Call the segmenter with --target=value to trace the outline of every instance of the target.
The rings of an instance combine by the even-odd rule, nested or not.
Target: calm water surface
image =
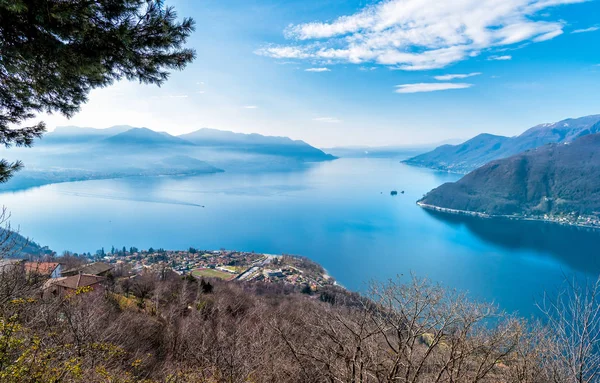
[[[454,288],[468,290],[473,297],[497,302],[501,307],[527,315],[535,314],[534,302],[539,299],[544,290],[554,290],[565,275],[596,277],[600,272],[600,234],[587,231],[539,223],[481,220],[434,214],[423,210],[414,204],[423,194],[442,183],[457,180],[458,176],[405,166],[394,160],[341,159],[332,162],[317,164],[305,171],[246,175],[227,173],[195,177],[165,177],[92,181],[58,184],[12,193],[0,194],[0,204],[11,209],[13,225],[19,225],[22,233],[57,251],[93,252],[100,248],[129,246],[182,249],[192,246],[204,249],[226,248],[279,254],[286,253],[304,255],[322,264],[343,286],[362,291],[370,279],[385,279],[412,272]],[[390,197],[390,190],[406,191],[396,197]]]

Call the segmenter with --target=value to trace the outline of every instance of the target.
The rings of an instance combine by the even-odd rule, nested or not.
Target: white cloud
[[[359,67],[359,70],[364,71],[373,71],[377,69],[377,67],[371,66],[373,67],[368,67],[363,66]]]
[[[417,83],[413,84],[409,84],[397,85],[395,92],[398,93],[413,93],[430,92],[447,90],[462,89],[470,88],[473,84],[465,83]]]
[[[555,6],[583,2],[588,0],[382,0],[353,14],[339,17],[331,22],[318,21],[289,26],[284,32],[285,37],[294,41],[283,45],[269,45],[256,51],[258,54],[280,59],[308,59],[316,61],[346,62],[359,64],[364,63],[376,63],[404,70],[421,70],[441,68],[477,55],[484,51],[495,50],[518,44],[549,40],[563,33],[564,21],[540,20],[541,11]]]
[[[328,72],[332,71],[328,68],[324,67],[319,67],[321,68],[311,68],[305,69],[305,71],[310,72]]]
[[[313,121],[328,123],[339,123],[343,122],[340,119],[332,117],[316,117],[318,118],[314,118]]]
[[[593,26],[588,28],[582,29],[577,29],[572,31],[571,33],[577,34],[579,33],[583,33],[592,32],[600,30],[600,26]]]
[[[188,95],[169,95],[168,98],[188,98]]]
[[[244,109],[257,109],[258,107],[259,106],[251,105],[246,105],[248,106],[243,106]]]
[[[486,60],[493,61],[503,61],[512,60],[512,56],[510,55],[504,55],[500,56],[491,56]]]
[[[452,74],[436,76],[434,77],[436,80],[443,81],[448,81],[456,79],[463,79],[475,76],[481,75],[483,73],[477,72],[473,72],[475,73],[463,74]]]

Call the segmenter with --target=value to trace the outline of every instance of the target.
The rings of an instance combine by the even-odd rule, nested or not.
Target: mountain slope
[[[71,144],[80,143],[95,142],[111,136],[125,132],[133,128],[133,127],[125,125],[121,125],[103,129],[89,128],[85,128],[73,126],[62,126],[58,127],[53,131],[43,136],[39,143],[43,145],[48,144]]]
[[[312,146],[303,141],[297,140],[293,140],[287,137],[264,136],[259,134],[245,134],[204,128],[190,133],[178,136],[180,138],[193,143],[198,146],[224,148],[228,149],[262,154],[292,157],[301,157],[307,160],[325,160],[334,159],[335,157],[325,153],[323,151]]]
[[[126,131],[107,138],[102,141],[103,144],[118,145],[152,146],[161,145],[192,145],[192,143],[180,138],[172,136],[167,133],[154,131],[146,128],[133,128]]]
[[[491,215],[524,215],[565,214],[574,213],[600,217],[600,134],[592,134],[580,138],[571,143],[551,144],[504,159],[494,161],[470,173],[457,182],[444,184],[430,192],[419,203],[443,208],[483,213]]]
[[[573,119],[568,119],[555,123],[538,125],[515,137],[507,137],[488,134],[482,134],[459,145],[446,145],[439,147],[432,151],[412,158],[403,162],[412,165],[426,167],[447,171],[466,173],[475,169],[493,160],[504,158],[550,143],[570,142],[578,138],[589,134],[600,133],[600,114]]]

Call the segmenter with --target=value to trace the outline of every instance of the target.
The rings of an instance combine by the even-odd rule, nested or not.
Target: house
[[[266,269],[263,271],[263,275],[267,278],[280,278],[284,276],[282,270],[272,270]]]
[[[26,274],[29,275],[35,274],[41,276],[52,278],[57,278],[61,277],[61,264],[54,262],[25,262],[24,265]]]
[[[97,262],[89,264],[83,266],[67,270],[62,271],[62,276],[71,276],[79,274],[86,274],[100,276],[107,276],[113,268],[113,266],[109,264],[101,262]]]
[[[44,294],[50,294],[56,296],[64,296],[76,293],[80,288],[88,287],[95,292],[104,291],[104,282],[106,281],[106,277],[87,274],[78,274],[72,276],[56,278],[48,280],[43,286]]]

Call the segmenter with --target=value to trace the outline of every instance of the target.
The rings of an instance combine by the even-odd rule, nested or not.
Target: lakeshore
[[[428,204],[417,201],[417,205],[425,209],[449,214],[470,216],[488,219],[496,218],[501,219],[529,221],[558,224],[565,226],[571,226],[591,229],[600,230],[600,219],[595,217],[588,216],[568,215],[554,216],[550,215],[538,216],[512,215],[493,215],[479,212],[446,208]]]

